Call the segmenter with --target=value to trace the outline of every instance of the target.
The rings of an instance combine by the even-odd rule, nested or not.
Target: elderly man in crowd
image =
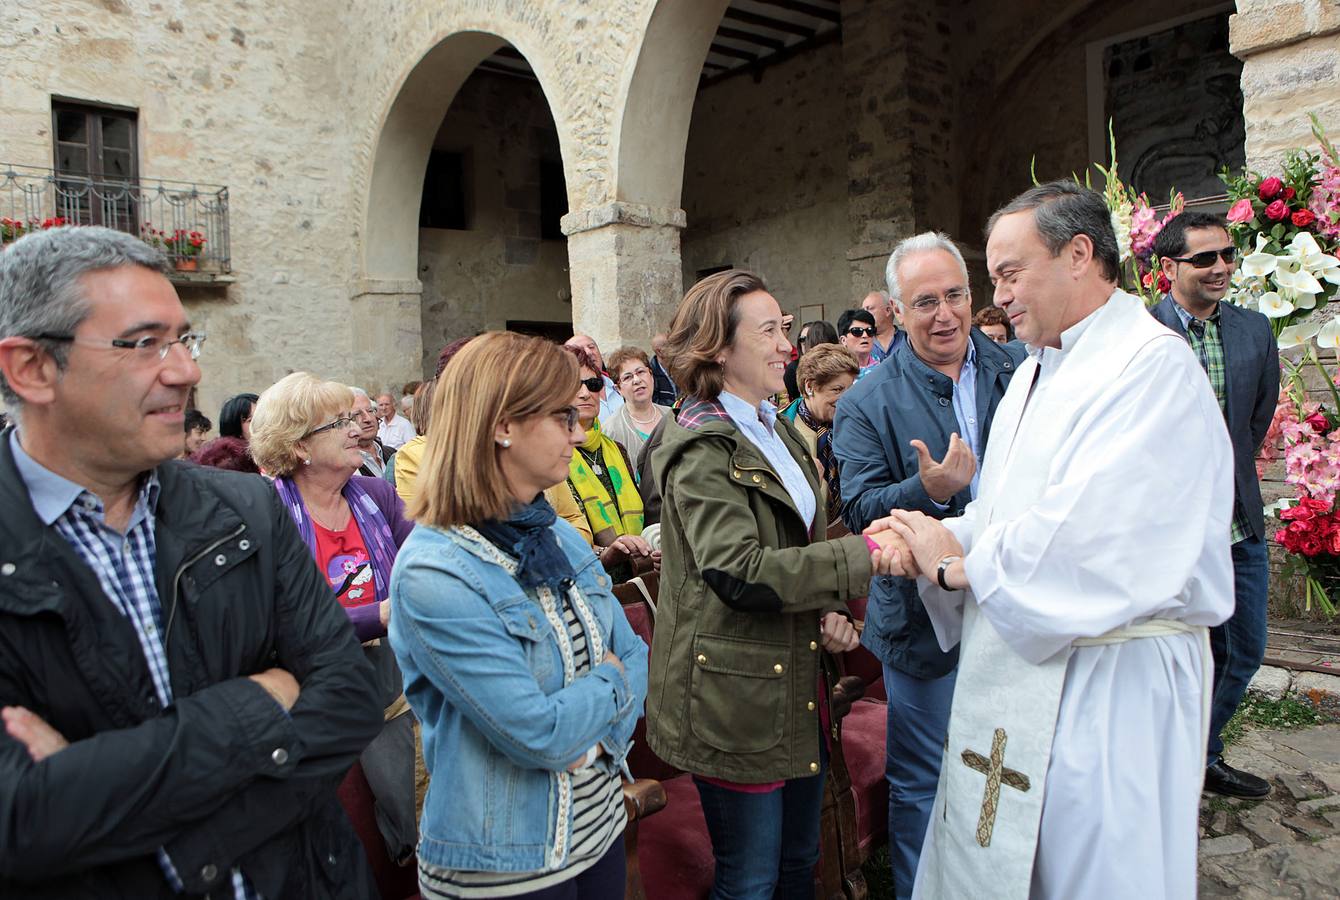
[[[619,392],[614,381],[607,372],[605,360],[593,338],[587,335],[577,334],[565,342],[565,346],[580,349],[589,355],[598,367],[598,373],[605,384],[596,396],[599,402],[598,418],[602,422],[609,421],[624,403],[624,399]]]
[[[191,329],[159,253],[134,237],[104,228],[82,227],[35,232],[0,253],[0,390],[20,421],[0,436],[0,673],[0,896],[15,897],[160,898],[182,893],[240,900],[295,897],[367,898],[375,895],[363,851],[336,798],[336,788],[358,754],[383,726],[371,671],[348,623],[274,491],[261,479],[171,460],[181,448],[184,404],[200,373],[196,360],[204,336]]]
[[[868,293],[862,302],[861,308],[873,316],[876,330],[872,345],[871,354],[874,362],[879,363],[896,352],[906,339],[905,331],[899,329],[892,300],[886,291],[875,290]]]
[[[397,399],[391,392],[384,392],[377,397],[377,411],[379,419],[377,437],[384,446],[393,450],[397,450],[417,435],[412,423],[397,412]]]
[[[928,232],[901,241],[885,267],[889,291],[899,309],[908,338],[877,370],[848,390],[837,405],[833,449],[839,465],[844,522],[856,534],[893,509],[917,510],[939,518],[959,515],[976,493],[978,465],[986,446],[992,416],[1023,353],[1022,348],[1007,350],[971,328],[971,298],[966,267],[958,248],[943,234]],[[882,662],[888,703],[886,778],[890,785],[889,810],[890,853],[897,897],[909,897],[936,789],[954,688],[957,651],[942,652],[914,582],[893,576],[873,579],[862,642]]]
[[[353,406],[351,412],[360,429],[359,449],[364,462],[358,473],[374,477],[383,477],[386,469],[386,461],[395,451],[384,446],[378,437],[379,419],[376,408],[367,392],[360,388],[351,386],[354,396]]]

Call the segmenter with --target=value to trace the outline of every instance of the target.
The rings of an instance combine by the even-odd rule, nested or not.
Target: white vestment
[[[1210,666],[1204,628],[1227,620],[1235,605],[1229,536],[1233,500],[1232,451],[1223,417],[1206,375],[1185,341],[1154,320],[1138,299],[1117,290],[1101,308],[1061,335],[1061,350],[1047,348],[1020,365],[995,416],[976,499],[960,518],[943,521],[963,544],[970,591],[944,592],[922,577],[920,590],[943,648],[962,645],[945,757],[915,890],[924,898],[1194,898],[1199,802],[1205,763],[1205,678]],[[1108,634],[1110,643],[1086,643]]]

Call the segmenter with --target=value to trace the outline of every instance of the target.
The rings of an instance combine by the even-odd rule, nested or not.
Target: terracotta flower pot
[[[188,272],[193,272],[198,270],[199,266],[199,262],[197,257],[183,257],[175,260],[175,267],[177,271]]]

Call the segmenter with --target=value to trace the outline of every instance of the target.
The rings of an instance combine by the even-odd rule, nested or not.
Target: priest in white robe
[[[1234,589],[1227,535],[1233,501],[1232,452],[1210,382],[1185,342],[1151,318],[1140,300],[1117,289],[1117,246],[1103,198],[1070,182],[1034,187],[995,214],[988,227],[987,260],[997,304],[1031,350],[996,412],[977,497],[961,518],[939,521],[901,510],[871,528],[895,527],[908,542],[907,572],[920,575],[919,585],[942,646],[963,645],[937,801],[917,875],[917,895],[928,898],[1195,898],[1198,821],[1211,669],[1207,630],[1232,614]]]

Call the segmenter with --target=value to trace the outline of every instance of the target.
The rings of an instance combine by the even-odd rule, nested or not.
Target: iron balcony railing
[[[151,179],[122,180],[73,175],[48,169],[0,163],[0,245],[12,242],[28,232],[58,225],[103,225],[133,234],[162,250],[178,270],[225,274],[231,271],[228,187],[219,185]]]

